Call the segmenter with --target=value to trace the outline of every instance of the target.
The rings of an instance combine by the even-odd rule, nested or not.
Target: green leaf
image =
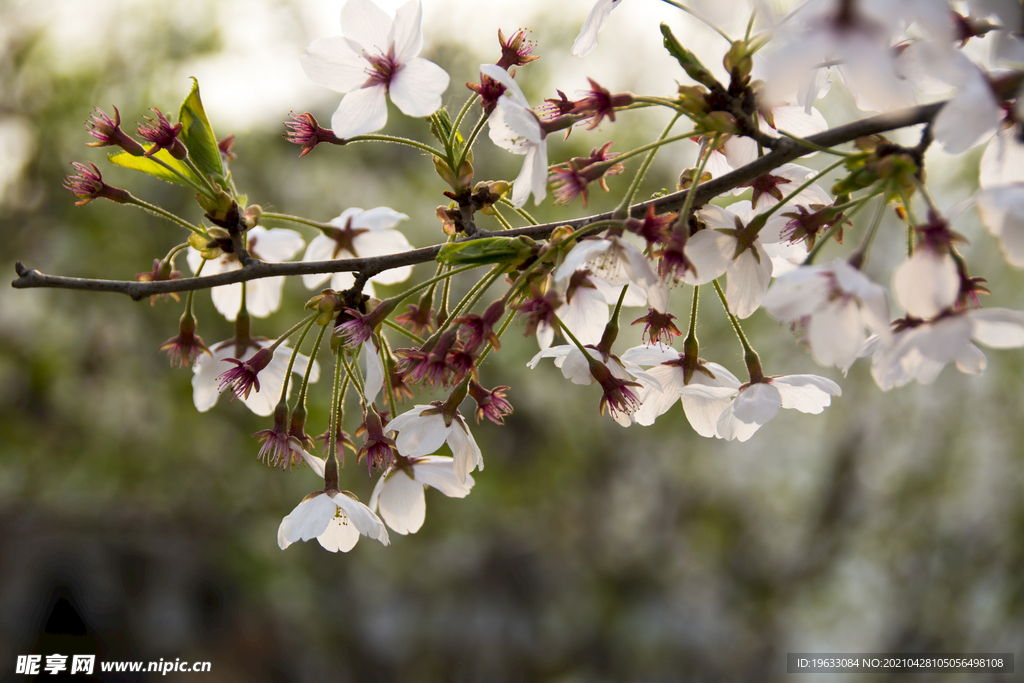
[[[108,158],[113,164],[145,173],[169,182],[180,184],[203,192],[207,192],[206,188],[202,181],[183,161],[175,159],[167,150],[161,149],[151,157],[139,156],[134,156],[125,151],[108,154]],[[155,159],[166,165],[161,165]]]
[[[226,175],[217,141],[202,104],[197,81],[194,77],[192,89],[182,104],[177,118],[183,125],[180,137],[188,151],[190,158],[202,173],[220,178]]]
[[[446,265],[459,265],[482,264],[520,261],[533,253],[536,244],[531,238],[521,236],[516,238],[506,237],[492,237],[447,243],[442,246],[436,260]]]

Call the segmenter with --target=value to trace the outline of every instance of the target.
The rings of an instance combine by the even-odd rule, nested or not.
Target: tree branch
[[[434,261],[440,249],[439,245],[377,257],[310,262],[269,263],[253,260],[251,264],[237,270],[210,276],[151,282],[90,279],[48,275],[25,267],[20,261],[16,265],[18,278],[12,281],[12,287],[21,289],[42,287],[123,293],[137,301],[155,294],[206,289],[217,286],[269,277],[342,272],[359,272],[366,278],[389,269]],[[695,187],[694,207],[701,206],[710,200],[778,167],[816,150],[788,138],[776,138],[771,152],[743,167]],[[862,137],[931,121],[946,102],[938,102],[869,118],[834,128],[808,138],[809,142],[821,147],[833,147]],[[527,236],[537,239],[546,239],[556,227],[567,225],[577,229],[598,221],[612,219],[612,212],[575,219],[496,232],[477,230],[475,238],[493,236]],[[676,211],[682,207],[689,189],[630,206],[630,216],[642,217],[649,206],[654,206],[657,213]]]

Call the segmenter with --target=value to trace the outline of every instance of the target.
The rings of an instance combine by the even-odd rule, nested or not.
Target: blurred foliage
[[[934,385],[880,393],[861,364],[842,382],[845,395],[821,416],[782,414],[744,445],[694,436],[677,406],[653,427],[624,429],[597,415],[598,390],[570,385],[547,363],[529,373],[524,367],[536,344],[512,332],[482,372],[485,386],[508,384],[516,411],[503,428],[483,424],[474,430],[487,464],[469,498],[453,501],[431,491],[425,528],[384,548],[364,540],[348,555],[330,555],[313,542],[277,549],[276,525],[317,482],[303,469],[286,474],[260,465],[253,433],[270,423],[227,401],[202,416],[191,405],[190,371],[170,370],[157,346],[175,334],[181,305],[161,302],[152,307],[117,296],[55,290],[8,290],[0,296],[0,657],[0,677],[11,677],[16,653],[97,652],[101,659],[184,659],[213,661],[212,680],[548,681],[782,680],[787,652],[1007,652],[1024,640],[1024,470],[1019,397],[1024,360],[1018,352],[988,352],[991,368],[979,379],[947,369]],[[222,34],[195,18],[195,3],[174,0],[158,4],[115,3],[113,15],[130,22],[99,22],[92,49],[70,60],[33,2],[4,4],[0,75],[0,126],[12,152],[0,199],[3,264],[12,277],[15,258],[47,273],[130,279],[182,238],[176,228],[147,214],[100,201],[78,208],[60,182],[74,160],[102,161],[102,150],[87,150],[83,122],[95,105],[117,104],[126,122],[141,118],[152,105],[173,113],[178,101],[152,101],[181,62],[218,51]],[[276,130],[242,130],[236,140],[235,180],[254,203],[324,221],[350,206],[388,205],[412,217],[403,227],[417,247],[442,239],[434,213],[442,185],[417,153],[391,146],[322,147],[301,160]],[[807,372],[813,363],[780,327],[760,313],[747,324],[771,373]],[[994,285],[993,304],[1021,308],[1022,276],[1006,270],[989,235],[967,227],[974,244],[968,256]],[[180,188],[106,165],[109,181],[185,216],[197,216],[191,197]],[[702,342],[715,360],[740,370],[740,352],[711,297],[704,297]],[[470,79],[479,57],[449,41],[427,56],[450,68],[454,84]],[[483,141],[477,153],[478,178],[517,173],[520,162]],[[289,325],[309,293],[293,281],[282,311],[254,331],[271,337]],[[198,298],[199,333],[211,344],[232,334],[204,295]],[[310,433],[324,425],[328,389],[324,381],[311,390]],[[350,457],[344,481],[366,501],[373,483]],[[642,140],[642,125],[606,126],[621,151]],[[579,130],[557,154],[580,155],[604,141]],[[389,132],[419,137],[423,123],[392,113]],[[550,78],[559,66],[551,48],[531,69]],[[646,192],[674,184],[674,177],[651,175]],[[968,680],[967,675],[920,674],[920,680]],[[212,121],[220,136],[231,133],[231,121]],[[610,207],[611,198],[595,197],[594,212]],[[536,211],[541,219],[560,215],[548,205]],[[532,103],[553,95],[527,90]]]

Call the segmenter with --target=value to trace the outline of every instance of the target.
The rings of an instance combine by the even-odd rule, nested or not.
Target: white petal
[[[712,229],[705,229],[688,238],[684,250],[685,255],[694,264],[696,271],[695,275],[688,272],[684,280],[688,284],[698,285],[705,284],[717,278],[723,274],[732,262],[732,257],[735,250],[736,240],[730,235],[722,233]]]
[[[470,472],[475,469],[484,470],[484,465],[481,452],[472,435],[461,418],[456,416],[452,423],[448,436],[447,442],[453,453],[454,469],[456,477],[461,484],[466,482]]]
[[[716,435],[727,440],[736,440],[744,442],[750,439],[756,431],[760,428],[761,424],[756,422],[745,423],[739,420],[735,416],[735,400],[721,414],[715,427]]]
[[[685,415],[692,428],[700,435],[706,438],[719,437],[717,425],[722,416],[732,403],[731,395],[724,395],[718,398],[712,398],[705,395],[688,392],[684,392],[681,396],[681,401]]]
[[[932,128],[936,140],[948,154],[960,154],[990,136],[997,128],[1001,119],[1002,111],[986,79],[978,72],[939,112],[934,119]]]
[[[383,55],[387,50],[393,37],[391,34],[393,26],[392,18],[381,8],[369,0],[347,0],[341,11],[341,22],[342,30],[345,36],[356,41],[366,50],[378,55]]]
[[[323,533],[317,536],[317,540],[322,547],[331,552],[348,552],[355,546],[360,536],[359,532],[355,527],[346,517],[334,516],[329,522]]]
[[[295,449],[299,451],[303,459],[314,473],[318,475],[322,479],[325,475],[325,459],[315,456],[314,456],[302,449]]]
[[[773,384],[755,383],[740,392],[734,401],[731,410],[734,417],[741,422],[749,424],[764,424],[773,418],[778,412],[782,404],[782,399],[779,389]]]
[[[389,545],[388,535],[383,523],[367,506],[343,493],[339,493],[333,496],[333,503],[342,510],[360,534],[379,541],[384,545]]]
[[[269,230],[257,225],[247,233],[247,245],[254,255],[267,262],[278,263],[290,260],[306,245],[300,233],[292,230],[275,228]]]
[[[419,411],[415,409],[397,417],[386,426],[387,431],[399,431],[396,441],[396,445],[400,453],[408,457],[415,457],[432,453],[438,449],[448,437],[449,429],[444,423],[443,417],[439,414],[420,416]],[[421,406],[425,409],[432,406]],[[407,420],[402,419],[410,415]]]
[[[926,247],[916,249],[910,258],[897,267],[893,280],[893,291],[898,301],[909,314],[919,318],[930,319],[955,303],[960,287],[960,282],[955,263],[949,254],[939,254],[934,250]]]
[[[386,480],[376,501],[380,516],[389,528],[402,535],[416,532],[421,528],[425,518],[425,506],[424,485],[413,481],[404,471],[399,469],[392,473]]]
[[[285,549],[292,543],[300,540],[307,541],[322,534],[330,521],[334,517],[337,507],[327,495],[321,493],[300,503],[293,511],[282,520],[278,532],[278,544],[281,549]]]
[[[993,348],[1015,348],[1024,346],[1024,312],[999,308],[969,310],[967,314],[973,326],[973,338],[979,342]]]
[[[453,458],[445,456],[428,456],[417,459],[413,466],[413,478],[417,481],[430,486],[448,497],[457,498],[462,498],[468,495],[475,483],[471,475],[466,474],[465,481],[460,481],[455,472]]]
[[[386,87],[380,83],[348,92],[342,99],[337,109],[332,116],[331,124],[333,131],[338,137],[347,138],[376,131],[384,127],[387,120]]]
[[[980,164],[979,183],[982,188],[989,188],[1016,183],[1024,183],[1024,144],[1016,138],[1017,126],[1008,126],[999,129],[983,154]]]
[[[308,79],[317,84],[342,93],[358,89],[367,81],[370,64],[362,56],[353,51],[348,41],[342,36],[333,36],[313,41],[300,58],[301,65]]]
[[[782,408],[795,409],[803,413],[817,414],[822,412],[824,408],[830,405],[831,396],[840,396],[842,392],[838,384],[826,378],[814,375],[792,375],[775,378],[770,382],[779,392]]]
[[[726,299],[733,314],[742,319],[749,317],[759,306],[770,283],[773,266],[772,262],[758,241],[754,241],[754,247],[743,252],[727,269]],[[755,258],[755,249],[759,259]]]
[[[306,262],[331,260],[335,258],[334,252],[337,242],[321,233],[313,238],[308,244],[302,260]],[[319,287],[331,277],[331,273],[302,275],[302,282],[307,289],[314,289]]]
[[[364,367],[365,389],[365,399],[367,403],[372,403],[382,389],[384,382],[384,368],[379,353],[371,340],[367,340],[361,344],[361,359]]]
[[[603,28],[612,10],[619,4],[619,0],[598,0],[585,21],[571,49],[571,54],[580,57],[585,57],[597,47],[597,35]]]
[[[406,116],[425,117],[435,112],[441,106],[441,95],[448,87],[450,78],[445,70],[433,62],[420,58],[416,58],[404,65],[392,78],[389,89],[392,101]]]
[[[397,9],[393,25],[393,43],[396,62],[406,64],[418,55],[422,47],[423,40],[421,24],[422,18],[422,10],[419,0],[411,0]]]

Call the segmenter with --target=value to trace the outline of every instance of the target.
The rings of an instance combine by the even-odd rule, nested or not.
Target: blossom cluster
[[[817,415],[843,393],[836,380],[814,374],[772,375],[743,328],[745,319],[765,314],[792,330],[816,364],[843,376],[864,357],[880,389],[933,382],[948,363],[969,374],[982,373],[987,361],[979,347],[1024,347],[1024,312],[981,305],[989,290],[961,252],[965,238],[951,227],[965,207],[940,207],[927,191],[925,159],[932,144],[955,156],[983,144],[978,191],[970,201],[1014,268],[1024,266],[1024,47],[1021,6],[975,0],[964,5],[938,0],[894,4],[873,0],[813,0],[784,16],[754,13],[743,38],[723,38],[723,81],[664,24],[658,39],[678,65],[664,76],[667,94],[612,93],[592,77],[576,99],[562,91],[533,107],[523,89],[538,46],[525,30],[499,34],[495,60],[481,64],[454,119],[442,102],[452,80],[442,66],[423,58],[422,7],[412,0],[390,15],[369,0],[346,0],[341,11],[342,35],[317,39],[299,59],[310,81],[344,94],[327,130],[309,113],[292,116],[285,136],[307,155],[319,145],[372,141],[387,123],[387,99],[408,116],[426,119],[433,142],[387,137],[429,155],[445,202],[431,209],[447,242],[417,251],[399,226],[411,216],[389,207],[346,207],[329,222],[265,211],[236,191],[228,167],[235,159],[231,137],[216,142],[195,86],[174,124],[158,109],[135,139],[99,109],[87,125],[95,146],[117,147],[112,162],[191,188],[207,221],[194,224],[106,184],[96,166],[80,164],[65,184],[81,205],[102,198],[154,212],[192,232],[138,280],[165,288],[186,281],[173,265],[180,251],[235,334],[209,347],[198,334],[190,285],[178,335],[162,345],[175,365],[191,367],[195,407],[208,412],[225,391],[274,425],[257,433],[260,461],[283,470],[309,468],[319,485],[280,523],[278,545],[314,539],[331,552],[350,550],[361,535],[389,544],[389,532],[413,534],[424,525],[427,486],[455,499],[468,496],[485,461],[460,407],[472,397],[476,417],[501,425],[512,412],[508,386],[484,387],[480,366],[516,318],[539,345],[530,370],[547,357],[572,385],[600,385],[596,409],[624,427],[652,425],[678,402],[693,431],[705,438],[747,441],[784,408]],[[612,140],[596,140],[589,155],[557,161],[553,131],[599,136],[641,107],[664,109],[671,121],[660,136],[635,149],[611,153]],[[529,199],[569,206],[614,179],[621,203],[609,213],[537,226],[524,209]],[[286,275],[299,275],[313,294],[305,317],[274,340],[252,335],[253,322],[279,310]],[[698,152],[679,173],[675,191],[637,202],[638,189],[661,147],[695,141]],[[698,298],[717,298],[745,359],[740,377],[722,363],[737,352],[698,343]],[[898,215],[906,249],[886,286],[866,269],[887,214]],[[492,144],[524,159],[516,178],[478,182],[473,151],[485,128]],[[863,116],[900,109],[902,114],[854,129],[828,121],[815,105],[833,89],[844,89]],[[324,353],[333,357],[330,422],[315,440],[306,433],[307,390],[320,379]],[[594,51],[621,0],[597,0],[570,51],[582,59]],[[339,485],[347,450],[377,478],[366,505]],[[461,301],[451,301],[450,278],[482,267],[487,270]],[[882,135],[893,128],[922,125],[919,144],[907,147]],[[624,308],[636,309],[633,345],[619,346]],[[817,170],[794,161],[822,151],[837,159]],[[438,391],[447,397],[400,410],[401,401]],[[436,273],[410,285],[416,263],[432,262]],[[991,46],[987,60],[966,44]],[[837,254],[830,262],[817,261],[825,246]],[[478,123],[464,136],[464,121],[473,114]]]

